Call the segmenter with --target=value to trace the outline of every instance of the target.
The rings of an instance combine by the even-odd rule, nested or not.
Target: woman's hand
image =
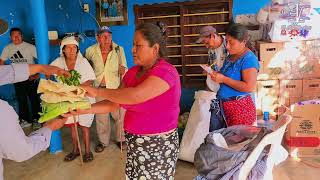
[[[87,96],[92,97],[96,97],[98,94],[98,88],[93,87],[88,85],[81,85],[80,87],[86,90],[87,93],[86,94]]]
[[[77,108],[76,110],[69,109],[69,112],[61,115],[62,117],[67,118],[80,115],[85,114],[90,114],[89,109],[81,109]]]
[[[40,74],[34,74],[36,75],[29,76],[29,80],[32,81],[36,80],[41,77],[38,75]]]
[[[67,117],[62,117],[64,118],[59,117],[61,118],[57,118],[49,121],[44,124],[44,127],[46,127],[52,130],[53,131],[59,129],[64,126],[65,122],[67,121]]]
[[[123,76],[124,75],[126,71],[126,67],[125,67],[121,65],[119,68],[119,72],[120,76]]]
[[[210,73],[210,76],[213,81],[219,83],[224,83],[225,76],[222,74],[215,71],[214,71]]]

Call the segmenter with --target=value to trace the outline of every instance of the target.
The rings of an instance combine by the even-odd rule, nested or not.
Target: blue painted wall
[[[90,8],[90,14],[86,13],[83,13],[78,0],[45,0],[47,15],[48,30],[58,30],[60,38],[67,32],[77,32],[82,33],[86,30],[95,30],[99,28],[94,18],[95,16],[95,0],[82,0],[83,3],[88,3]],[[30,13],[29,14],[30,6],[29,1],[13,0],[8,1],[6,0],[0,0],[1,7],[0,8],[0,17],[8,21],[9,23],[9,28],[14,27],[20,27],[23,31],[25,40],[30,42],[33,35],[33,27],[32,20],[28,18]],[[113,38],[115,42],[124,47],[129,67],[133,66],[133,61],[131,53],[132,42],[134,31],[134,15],[133,6],[136,4],[140,5],[145,4],[168,2],[176,2],[187,1],[185,0],[127,0],[128,16],[128,25],[124,26],[115,26],[111,27],[113,34]],[[265,4],[270,0],[234,0],[233,11],[234,15],[252,13],[256,12]],[[84,52],[85,48],[95,43],[95,37],[89,37],[81,36],[80,51]],[[0,95],[7,96],[14,96],[13,87],[9,85],[5,87],[0,87]],[[8,31],[6,34],[0,36],[0,53],[5,45],[10,42]],[[59,46],[50,46],[50,57],[49,61],[51,61],[59,55]],[[246,2],[246,6],[242,5]]]
[[[95,19],[95,0],[82,0],[83,3],[89,3],[90,13],[83,13],[78,0],[45,0],[47,17],[48,30],[58,30],[60,38],[62,36],[67,32],[77,32],[82,33],[86,30],[94,30],[99,29]],[[9,28],[14,27],[20,27],[23,31],[25,40],[30,42],[33,35],[33,28],[32,19],[30,19],[30,6],[29,1],[15,0],[0,0],[1,7],[0,8],[0,17],[8,21],[9,23]],[[111,27],[113,34],[113,38],[115,42],[124,47],[129,67],[133,66],[133,61],[131,53],[132,42],[134,31],[134,17],[133,6],[136,4],[140,5],[167,2],[176,2],[187,1],[185,0],[127,0],[128,16],[128,25],[124,26],[115,26]],[[234,3],[233,8],[234,15],[252,13],[256,12],[270,0],[233,0]],[[89,37],[81,36],[80,49],[82,53],[89,46],[95,43],[95,37]],[[0,53],[5,45],[10,42],[9,33],[8,32],[0,36]],[[49,61],[51,61],[59,55],[59,46],[50,46],[50,57]],[[12,88],[2,88],[0,90],[0,94],[12,94]]]
[[[57,30],[60,36],[67,32],[78,32],[82,33],[86,30],[96,30],[98,27],[96,22],[93,17],[95,17],[95,0],[82,0],[83,3],[88,3],[90,8],[90,15],[86,13],[83,13],[78,0],[45,0],[47,14],[48,26],[48,30]],[[30,42],[33,35],[33,31],[32,29],[33,25],[31,19],[28,19],[30,6],[29,1],[14,0],[8,1],[4,0],[0,0],[1,7],[0,10],[0,17],[8,21],[10,27],[18,26],[23,29],[25,39]],[[115,26],[111,27],[114,41],[124,47],[129,66],[132,66],[131,48],[134,30],[134,17],[133,6],[136,4],[140,5],[145,4],[186,1],[187,0],[127,0],[128,14],[128,26]],[[271,0],[234,0],[234,4],[233,9],[234,15],[251,13],[255,13],[263,6]],[[81,52],[84,52],[85,48],[86,48],[95,42],[95,38],[82,36],[83,37],[80,45]],[[9,33],[0,36],[0,52],[3,48],[9,41]],[[59,46],[51,46],[50,51],[50,59],[53,60],[59,53]]]
[[[271,2],[271,0],[233,0],[233,16],[235,17],[236,15],[243,14],[253,14],[257,13],[260,9]]]

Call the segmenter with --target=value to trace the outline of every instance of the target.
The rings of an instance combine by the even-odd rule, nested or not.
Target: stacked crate
[[[262,112],[267,111],[272,115],[279,115],[279,107],[283,105],[287,107],[297,102],[306,100],[315,99],[320,96],[320,39],[315,40],[294,42],[258,42],[260,69],[258,76],[257,89],[257,112],[260,116]]]

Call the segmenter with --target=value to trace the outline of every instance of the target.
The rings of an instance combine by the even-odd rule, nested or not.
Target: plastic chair
[[[255,148],[248,157],[241,168],[240,169],[239,176],[239,180],[246,180],[252,168],[253,168],[261,153],[265,148],[266,146],[271,145],[267,158],[266,164],[266,171],[264,176],[264,180],[272,180],[273,178],[272,172],[274,165],[279,164],[276,162],[282,162],[280,161],[279,160],[279,154],[277,153],[280,150],[284,151],[283,147],[281,145],[284,133],[288,124],[291,122],[292,118],[290,115],[282,115],[279,119],[273,126],[272,129],[274,131],[264,136],[261,141]],[[285,151],[285,154],[283,159],[282,160],[286,159],[288,155],[289,154]]]

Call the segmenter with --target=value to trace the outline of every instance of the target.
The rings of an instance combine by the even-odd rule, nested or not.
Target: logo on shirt
[[[27,59],[23,57],[23,56],[19,50],[14,54],[12,54],[14,55],[10,57],[11,64],[12,63],[27,63]]]

